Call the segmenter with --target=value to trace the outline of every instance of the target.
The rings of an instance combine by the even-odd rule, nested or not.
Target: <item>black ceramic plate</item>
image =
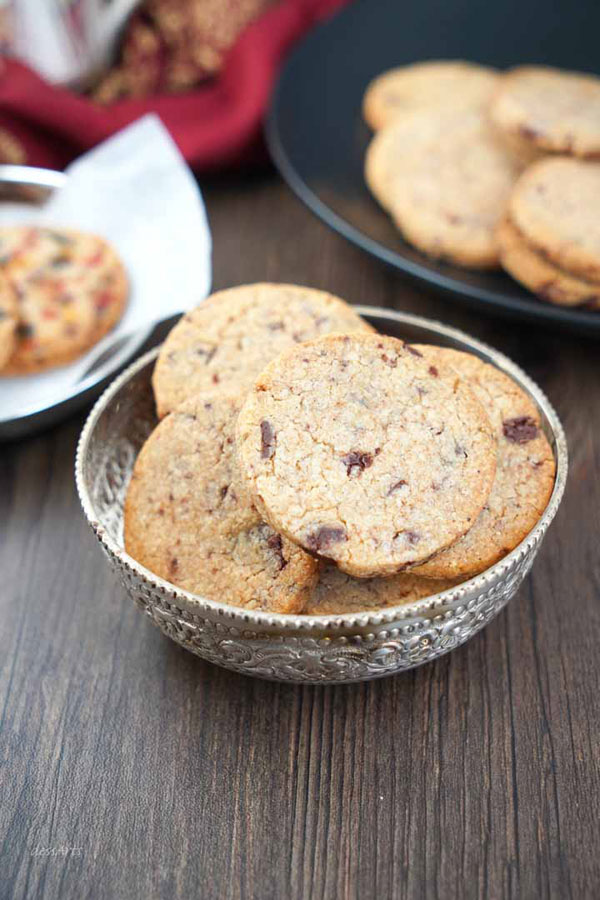
[[[547,64],[594,73],[600,71],[600,2],[596,0],[563,0],[549,4],[548,0],[502,0],[496,3],[468,0],[360,0],[311,34],[289,58],[276,89],[267,126],[267,137],[275,163],[296,194],[331,227],[381,260],[444,291],[449,296],[530,320],[548,320],[562,327],[600,335],[600,312],[555,307],[540,301],[502,272],[472,272],[432,261],[403,242],[389,219],[368,192],[363,179],[363,161],[370,134],[361,117],[361,102],[368,81],[386,69],[419,60],[460,58],[504,68],[524,62]]]

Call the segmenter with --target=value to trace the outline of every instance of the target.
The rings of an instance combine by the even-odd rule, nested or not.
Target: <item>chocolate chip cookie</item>
[[[123,313],[128,293],[128,282],[123,266],[113,249],[102,238],[72,230],[21,226],[0,228],[0,271],[10,283],[16,295],[18,323],[14,350],[1,374],[15,374],[39,371],[69,362],[91,347],[112,329]]]
[[[471,354],[450,349],[415,345],[426,361],[435,366],[452,366],[470,387],[486,410],[496,432],[498,452],[496,472],[492,488],[481,512],[471,528],[460,540],[425,564],[414,569],[414,574],[440,578],[470,577],[488,568],[517,546],[538,521],[548,502],[553,489],[555,474],[555,458],[542,428],[538,410],[528,396],[502,371]]]
[[[355,579],[331,563],[326,563],[321,570],[318,583],[304,610],[306,615],[333,615],[375,610],[398,605],[406,605],[442,592],[458,583],[454,580],[426,578],[408,573],[385,577]]]
[[[569,274],[551,262],[540,252],[532,247],[508,218],[500,224],[497,234],[500,251],[500,260],[503,267],[514,278],[534,293],[540,298],[556,305],[569,306],[584,305],[590,308],[600,308],[600,283],[589,282]]]
[[[292,613],[301,612],[317,581],[317,561],[262,522],[239,475],[235,454],[234,429],[242,399],[221,394],[215,396],[203,395],[189,401],[165,418],[146,441],[136,461],[125,504],[124,523],[125,546],[128,553],[156,575],[186,590],[216,600],[250,609]]]
[[[153,377],[153,385],[159,418],[163,416],[188,397],[206,391],[227,393],[246,389],[269,361],[289,346],[332,332],[373,331],[344,301],[325,292],[292,285],[260,283],[242,286],[219,292],[210,297],[197,308],[184,316],[169,334],[159,354]]]
[[[374,196],[389,213],[406,240],[428,255],[471,268],[493,268],[499,264],[496,230],[503,215],[513,186],[523,166],[522,159],[510,152],[505,143],[498,139],[483,113],[469,110],[456,113],[450,108],[420,111],[409,113],[376,134],[368,149],[365,167],[365,179]]]
[[[600,281],[600,163],[564,157],[544,159],[535,163],[524,172],[514,187],[510,197],[508,215],[525,239],[551,262],[566,273],[587,281]]]
[[[501,79],[490,109],[491,120],[500,128],[541,150],[583,156],[596,156],[600,151],[600,79],[594,76],[538,66],[523,66],[512,70]]]
[[[342,570],[359,577],[390,575],[423,562],[461,537],[472,525],[487,500],[495,472],[496,442],[486,415],[473,393],[451,368],[431,363],[417,350],[392,337],[356,333],[352,335],[330,335],[284,351],[260,374],[239,416],[237,433],[239,461],[256,504],[271,526],[316,555],[334,560]]]
[[[497,85],[499,76],[493,69],[462,61],[427,61],[393,69],[383,73],[369,84],[363,102],[363,114],[370,127],[376,130],[386,126],[395,119],[416,109],[444,109],[450,106],[455,113],[467,109],[484,109],[489,102]]]

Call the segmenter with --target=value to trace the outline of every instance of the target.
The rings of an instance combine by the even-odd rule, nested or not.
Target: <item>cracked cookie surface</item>
[[[268,362],[289,346],[332,332],[374,331],[371,327],[342,300],[328,293],[294,285],[260,283],[233,288],[214,294],[194,310],[184,316],[171,331],[161,349],[153,375],[153,385],[159,418],[189,397],[202,391],[229,393],[246,389]]]
[[[326,563],[321,570],[318,583],[303,612],[308,615],[322,615],[343,614],[374,610],[413,603],[419,600],[442,592],[456,585],[456,580],[428,578],[407,573],[386,577],[364,578],[358,579],[347,574],[331,563]]]
[[[131,556],[155,574],[186,590],[218,601],[251,609],[289,613],[301,612],[317,580],[318,563],[301,549],[283,538],[262,522],[239,475],[234,444],[235,421],[242,401],[238,396],[202,396],[185,404],[162,420],[143,446],[136,461],[126,500],[124,516],[125,548]]]
[[[288,350],[268,365],[251,390],[238,419],[238,456],[257,506],[271,526],[315,554],[334,560],[344,571],[357,576],[390,575],[426,560],[462,536],[476,519],[487,498],[495,471],[496,447],[489,421],[479,402],[453,370],[429,364],[418,351],[396,339],[379,335],[331,335]]]
[[[0,228],[0,271],[10,283],[16,295],[18,321],[13,352],[1,374],[16,374],[40,371],[70,362],[90,348],[112,329],[122,315],[128,295],[128,280],[122,264],[112,247],[100,237],[76,231],[56,228],[20,226]]]
[[[555,460],[551,447],[542,429],[538,410],[534,403],[508,375],[471,354],[446,348],[416,345],[426,360],[435,365],[452,366],[471,388],[486,410],[496,434],[498,451],[495,479],[483,509],[471,528],[459,541],[422,566],[416,568],[413,573],[436,578],[469,577],[484,571],[517,546],[536,524],[547,505],[554,486]]]
[[[433,60],[396,68],[382,73],[370,83],[364,96],[363,107],[364,118],[374,131],[384,127],[400,115],[404,115],[416,109],[442,109],[450,105],[455,112],[465,109],[482,109],[489,103],[498,81],[498,73],[491,69],[463,61]]]

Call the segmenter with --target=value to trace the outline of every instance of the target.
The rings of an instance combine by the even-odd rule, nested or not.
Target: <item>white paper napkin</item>
[[[116,328],[87,354],[69,365],[35,375],[0,378],[0,420],[14,418],[39,407],[60,401],[72,391],[93,362],[114,342],[135,334],[140,339],[132,344],[139,346],[157,322],[194,307],[209,293],[211,282],[211,238],[202,197],[195,180],[168,132],[156,115],[147,115],[81,157],[67,168],[68,180],[65,187],[55,192],[43,207],[0,203],[0,225],[22,222],[57,225],[93,232],[106,238],[121,256],[129,275],[131,292],[124,316]]]

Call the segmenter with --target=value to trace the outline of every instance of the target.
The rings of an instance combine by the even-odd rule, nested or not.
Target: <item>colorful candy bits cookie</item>
[[[16,298],[12,289],[5,277],[0,274],[0,370],[4,367],[12,355],[15,347],[17,326],[18,327]]]
[[[23,226],[0,228],[0,271],[10,283],[16,295],[18,324],[16,346],[2,374],[13,374],[39,371],[71,361],[100,340],[116,323],[122,315],[128,292],[127,276],[114,250],[100,237],[69,230]]]
[[[251,609],[291,613],[302,611],[316,583],[318,566],[313,558],[278,534],[262,522],[239,475],[234,446],[235,421],[242,401],[238,396],[202,395],[188,402],[162,420],[144,445],[136,461],[126,500],[124,519],[125,546],[128,553],[155,574],[186,590],[218,601]]]
[[[270,363],[257,380],[238,418],[238,458],[256,504],[272,527],[315,554],[335,561],[342,570],[359,577],[390,575],[423,562],[461,537],[472,525],[487,500],[496,468],[496,442],[486,415],[478,400],[452,369],[430,364],[418,352],[393,337],[356,333],[352,335],[332,335],[289,349]]]
[[[203,391],[230,393],[246,389],[269,361],[289,346],[332,332],[373,331],[371,327],[343,301],[325,292],[292,285],[259,283],[237,287],[214,294],[193,311],[183,316],[167,337],[158,358],[153,377],[153,385],[159,418],[163,416],[189,397]]]

